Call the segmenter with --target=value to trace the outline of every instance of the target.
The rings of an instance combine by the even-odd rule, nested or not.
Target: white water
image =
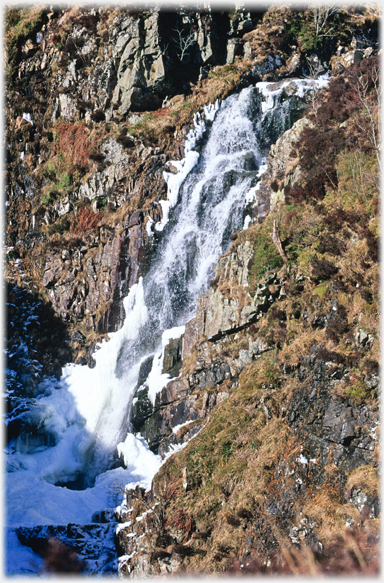
[[[196,117],[195,132],[188,136],[185,161],[177,163],[180,174],[167,175],[169,200],[163,203],[164,218],[155,228],[162,233],[149,273],[132,288],[124,302],[126,317],[123,328],[109,337],[95,353],[96,368],[69,364],[65,367],[59,384],[48,379],[30,408],[30,416],[35,417],[36,423],[51,435],[54,445],[34,447],[23,438],[8,446],[8,471],[6,482],[7,522],[10,526],[50,524],[88,523],[95,511],[116,504],[111,493],[111,484],[117,480],[133,485],[138,482],[148,488],[161,463],[160,457],[150,452],[144,439],[129,432],[129,411],[136,387],[141,363],[154,354],[152,370],[148,378],[149,395],[153,403],[157,392],[166,384],[169,377],[161,373],[163,348],[167,340],[180,336],[186,323],[194,316],[198,297],[208,286],[219,256],[227,249],[230,235],[244,225],[243,206],[256,196],[255,183],[265,167],[264,152],[259,151],[258,132],[261,126],[251,117],[255,109],[255,88],[251,87],[227,99],[220,108],[209,108],[205,119],[215,119],[201,154],[191,149],[206,131],[204,121]],[[281,91],[268,92],[268,87],[261,83],[260,90],[267,99],[266,113],[274,109],[276,100]],[[74,490],[54,484],[75,480],[84,475],[86,489]],[[246,154],[253,156],[253,168],[245,167],[244,158]],[[115,467],[119,455],[125,467]],[[282,106],[279,114],[287,113],[287,108]]]

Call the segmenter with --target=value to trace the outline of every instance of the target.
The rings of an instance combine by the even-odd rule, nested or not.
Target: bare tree
[[[313,16],[315,28],[315,33],[317,37],[332,36],[335,26],[330,26],[329,19],[338,12],[339,8],[339,4],[331,4],[327,6],[313,6]]]
[[[288,262],[287,256],[286,255],[282,247],[282,244],[279,235],[276,219],[274,217],[273,222],[273,231],[271,235],[273,242],[277,249],[285,264]]]
[[[312,108],[315,118],[317,118],[317,112],[321,104],[319,97],[321,91],[321,87],[317,86],[315,82],[316,79],[320,73],[324,72],[324,68],[317,56],[311,56],[310,58],[306,58],[309,73],[304,76],[312,80],[313,86],[309,93],[309,97]]]
[[[190,48],[196,41],[194,32],[188,33],[182,30],[178,29],[173,30],[177,33],[176,44],[176,52],[179,59],[182,62],[184,58],[188,53]]]
[[[363,74],[359,76],[355,89],[357,99],[361,106],[362,111],[362,115],[356,117],[355,122],[360,131],[367,137],[370,142],[372,147],[375,152],[380,170],[381,170],[381,143],[380,120],[381,92],[379,71],[377,66],[373,66],[369,74]]]

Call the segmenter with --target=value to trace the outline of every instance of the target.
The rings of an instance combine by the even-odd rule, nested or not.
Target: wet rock
[[[177,376],[181,367],[182,362],[181,358],[182,350],[182,337],[175,339],[171,339],[165,347],[164,352],[163,365],[162,374],[167,373],[172,377]]]
[[[132,405],[131,414],[131,422],[134,432],[142,432],[145,421],[153,414],[153,406],[151,402],[148,397],[148,388],[144,386],[145,387],[140,388],[138,392],[136,392]]]
[[[86,337],[77,330],[76,330],[72,333],[71,338],[71,339],[73,342],[77,342],[82,343],[85,341]]]
[[[143,222],[144,214],[142,210],[137,210],[129,217],[128,226],[128,228],[139,225]]]
[[[116,563],[117,555],[114,540],[114,534],[116,527],[116,522],[82,525],[73,524],[65,525],[59,525],[37,526],[32,528],[26,527],[20,527],[16,529],[16,533],[21,543],[32,548],[32,550],[44,558],[48,558],[52,553],[56,555],[56,562],[61,560],[65,563],[60,567],[62,572],[72,573],[76,572],[88,575],[103,574],[112,574],[116,572]],[[58,543],[64,544],[64,548],[58,545]],[[57,542],[52,546],[52,539]]]

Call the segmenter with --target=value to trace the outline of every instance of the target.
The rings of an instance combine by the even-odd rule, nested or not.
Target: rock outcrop
[[[94,346],[105,334],[119,330],[125,318],[123,299],[147,270],[158,242],[167,186],[164,173],[178,173],[171,161],[185,157],[184,140],[192,125],[193,115],[204,106],[260,80],[275,83],[267,107],[276,99],[297,101],[286,128],[279,125],[262,180],[251,152],[243,169],[254,173],[254,186],[245,197],[246,229],[231,236],[232,246],[220,259],[209,289],[199,299],[195,317],[187,323],[182,338],[171,339],[164,351],[162,373],[170,376],[152,403],[146,382],[154,357],[142,363],[129,423],[165,461],[148,491],[127,489],[122,506],[92,517],[92,524],[18,529],[19,540],[44,555],[51,535],[77,552],[80,570],[88,560],[87,572],[110,571],[116,570],[115,543],[119,557],[118,574],[132,578],[185,573],[227,572],[255,561],[265,573],[277,556],[277,570],[284,560],[277,549],[298,550],[306,546],[327,559],[332,553],[327,544],[353,525],[376,531],[380,511],[378,481],[379,380],[377,214],[376,152],[360,117],[361,95],[352,92],[360,81],[369,99],[365,104],[375,125],[378,105],[371,100],[379,77],[376,67],[378,18],[370,9],[335,11],[328,35],[315,35],[313,11],[271,7],[263,13],[240,8],[228,13],[205,8],[168,12],[155,7],[145,11],[115,8],[53,8],[25,11],[11,8],[7,15],[6,243],[8,291],[7,436],[11,445],[27,453],[53,444],[56,437],[38,428],[34,415],[44,378],[59,378],[62,365],[72,361],[92,367]],[[286,79],[293,76],[317,77],[327,71],[341,82],[324,100],[316,90],[303,95]],[[262,127],[259,135],[263,153],[270,145],[263,138],[272,128]],[[326,130],[335,149],[327,149]]]

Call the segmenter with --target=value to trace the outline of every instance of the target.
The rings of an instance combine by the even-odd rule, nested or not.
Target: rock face
[[[155,405],[141,425],[138,413],[133,409],[133,424],[146,437],[151,448],[163,456],[183,447],[206,426],[219,405],[228,399],[239,384],[239,376],[242,370],[273,348],[257,335],[254,323],[270,309],[277,298],[285,296],[284,268],[278,273],[270,272],[260,280],[252,300],[248,285],[248,266],[252,248],[249,241],[220,259],[212,288],[200,297],[196,318],[187,325],[183,341],[183,366],[180,377],[170,381],[157,397]],[[298,547],[304,542],[321,552],[326,541],[321,541],[316,533],[317,522],[304,518],[297,519],[306,503],[308,491],[319,491],[330,487],[327,467],[333,466],[334,478],[339,480],[347,498],[345,502],[360,510],[365,509],[373,519],[379,515],[379,500],[356,487],[349,491],[346,487],[347,476],[361,467],[366,468],[374,466],[378,444],[376,430],[379,423],[379,415],[375,404],[354,405],[339,399],[333,392],[349,369],[340,367],[336,374],[331,355],[323,357],[324,347],[319,345],[312,348],[297,370],[286,374],[286,379],[295,378],[296,387],[278,414],[289,429],[291,437],[291,446],[276,468],[274,487],[266,493],[263,506],[267,517],[273,517],[278,528],[287,533],[292,544]],[[200,537],[200,531],[193,532],[188,545],[181,531],[160,530],[156,523],[160,518],[150,513],[167,506],[165,493],[173,481],[155,476],[150,496],[142,494],[142,499],[147,500],[143,517],[135,518],[131,509],[121,520],[130,521],[127,527],[123,525],[118,530],[118,543],[122,556],[119,563],[119,571],[123,576],[138,577],[179,572],[186,558],[200,552],[194,544]],[[255,548],[261,557],[277,543],[261,514],[254,517],[252,523],[244,524],[244,547],[250,554]],[[276,413],[269,396],[276,390],[272,376],[270,383],[264,386],[264,395],[252,403],[251,407],[262,410],[268,424]],[[190,488],[187,468],[183,468],[183,489]],[[133,508],[129,490],[124,509]],[[156,499],[159,506],[153,506]]]
[[[182,340],[182,352],[175,341],[166,347],[164,363],[170,360],[167,370],[173,377],[177,375],[183,362],[194,361],[193,369],[188,375],[181,369],[181,376],[169,382],[156,397],[154,406],[148,401],[148,389],[143,385],[136,394],[137,400],[132,409],[132,424],[147,440],[152,450],[164,456],[172,447],[186,443],[202,428],[204,420],[215,407],[228,397],[230,388],[236,384],[239,374],[244,367],[270,349],[261,339],[254,338],[247,334],[247,329],[264,314],[280,294],[286,280],[271,272],[259,281],[253,299],[248,290],[248,265],[253,254],[252,244],[247,240],[233,251],[221,257],[209,290],[199,297],[196,317],[187,324]],[[238,338],[241,332],[242,347],[236,356],[227,348],[233,338]],[[171,350],[174,355],[169,359]]]
[[[287,192],[304,178],[299,158],[292,158],[292,147],[312,122],[300,117],[307,103],[284,81],[287,76],[307,74],[309,62],[317,74],[331,68],[335,75],[377,53],[374,26],[366,22],[347,46],[337,47],[332,39],[315,55],[304,47],[302,33],[293,41],[294,24],[307,22],[308,14],[253,13],[241,8],[228,14],[207,9],[166,12],[155,8],[145,12],[107,8],[59,9],[52,7],[32,20],[25,35],[9,43],[6,146],[7,266],[9,313],[9,372],[7,380],[8,439],[19,451],[30,452],[53,443],[55,437],[37,427],[32,408],[38,406],[36,388],[45,374],[57,377],[66,361],[94,366],[92,354],[97,338],[120,328],[125,316],[123,300],[147,269],[158,235],[155,225],[162,219],[162,204],[168,192],[163,172],[178,173],[168,160],[184,157],[183,141],[196,110],[210,100],[215,83],[223,76],[226,86],[225,95],[258,80],[272,81],[283,102],[292,97],[297,101],[291,129],[278,139],[268,154],[268,168],[247,203],[251,228],[233,237],[234,245],[220,260],[210,287],[199,299],[195,318],[186,324],[185,334],[165,347],[162,373],[171,376],[152,404],[145,383],[152,366],[152,357],[142,364],[131,413],[132,429],[146,438],[151,449],[165,458],[176,451],[153,481],[151,492],[127,491],[124,503],[114,512],[101,512],[90,525],[18,529],[19,540],[44,554],[47,550],[44,540],[53,535],[88,562],[87,573],[98,573],[92,561],[102,557],[102,572],[115,571],[113,536],[119,553],[119,574],[132,577],[163,575],[201,568],[200,559],[220,572],[221,564],[256,553],[267,563],[278,546],[270,521],[298,548],[305,543],[320,552],[326,543],[323,526],[328,522],[317,509],[332,505],[327,493],[344,498],[331,520],[350,526],[364,512],[374,521],[380,512],[376,478],[379,416],[376,399],[363,397],[378,390],[379,377],[371,351],[378,339],[360,324],[363,311],[342,320],[337,302],[324,308],[324,294],[351,294],[342,287],[353,279],[353,294],[363,284],[374,250],[374,225],[353,230],[347,224],[346,246],[367,247],[367,254],[347,256],[345,283],[337,275],[344,265],[333,266],[340,251],[323,252],[333,281],[323,283],[324,271],[311,279],[316,257],[302,255],[311,268],[306,276],[287,265],[272,268],[267,261],[250,286],[258,245],[268,247],[271,233],[258,242],[251,227],[265,224],[269,212],[280,214]],[[294,327],[300,320],[336,339],[337,326],[350,333],[334,351],[321,342],[301,345]],[[243,432],[214,443],[219,452],[215,469],[196,457],[202,435],[211,457],[217,452],[212,444],[223,428],[240,423],[243,415],[246,420]],[[255,465],[250,481],[240,451],[255,420],[260,425],[246,457]],[[354,304],[363,306],[371,323],[375,317],[371,291],[365,291],[369,308],[364,307],[364,289]],[[298,301],[308,280],[318,288],[304,310]],[[226,481],[211,481],[214,470],[226,471],[229,459],[234,468]],[[201,507],[192,515],[195,494],[200,486],[209,488],[201,494]],[[257,166],[251,151],[243,169],[256,174]],[[283,359],[282,371],[270,365],[270,356]],[[297,240],[285,242],[295,262]],[[228,419],[223,413],[227,403],[237,412]],[[337,224],[354,217],[349,207]],[[215,516],[210,528],[203,527],[207,514]],[[244,497],[230,498],[237,487],[244,490]],[[286,337],[292,363],[282,350]],[[255,496],[249,481],[262,484]],[[361,378],[353,380],[363,360]],[[252,385],[254,393],[239,395]],[[327,221],[335,221],[330,208]],[[261,469],[255,463],[260,451]],[[340,357],[341,345],[347,356]]]

